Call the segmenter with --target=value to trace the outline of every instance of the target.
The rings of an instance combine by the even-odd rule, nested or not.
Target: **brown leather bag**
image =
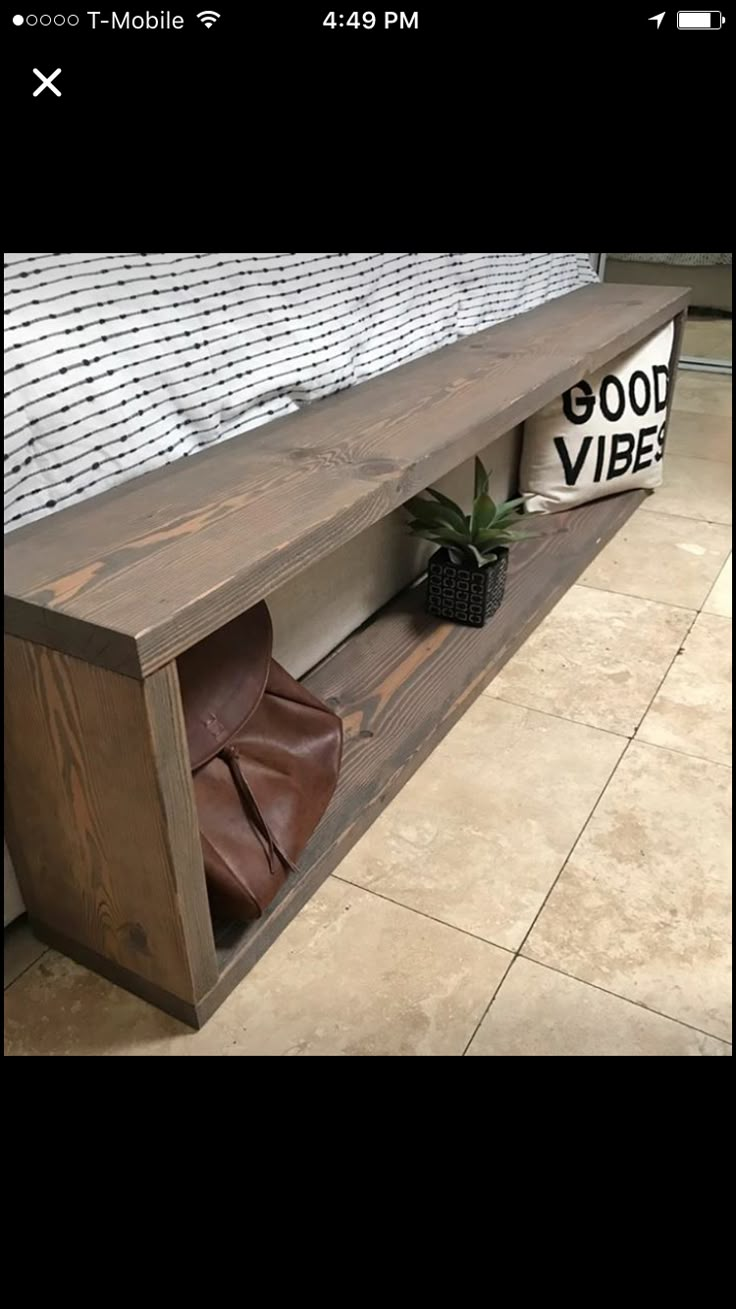
[[[342,747],[342,721],[271,658],[272,628],[267,605],[262,602],[180,656],[178,669],[210,904],[216,914],[247,921],[259,917],[280,889],[326,809],[337,783]]]

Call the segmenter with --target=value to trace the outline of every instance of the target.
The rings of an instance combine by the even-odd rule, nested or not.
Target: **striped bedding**
[[[596,280],[588,254],[122,254],[10,254],[5,262],[5,530],[11,530],[282,415]]]

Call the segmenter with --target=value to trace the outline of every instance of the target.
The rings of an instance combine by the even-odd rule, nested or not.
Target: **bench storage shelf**
[[[344,718],[345,754],[337,793],[294,874],[263,918],[245,927],[210,922],[176,672],[176,656],[420,491],[589,373],[676,317],[673,369],[678,356],[687,295],[680,289],[593,285],[290,416],[11,534],[6,541],[6,826],[8,842],[33,926],[44,940],[196,1027],[208,1018],[466,708],[637,506],[645,493],[628,493],[545,519],[543,533],[511,551],[506,600],[496,616],[481,630],[445,625],[424,615],[418,586],[402,593],[304,680]]]

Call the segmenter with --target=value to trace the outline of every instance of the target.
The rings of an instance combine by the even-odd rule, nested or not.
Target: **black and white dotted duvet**
[[[10,254],[5,262],[5,529],[10,530],[270,420],[595,280],[588,254],[145,254]]]

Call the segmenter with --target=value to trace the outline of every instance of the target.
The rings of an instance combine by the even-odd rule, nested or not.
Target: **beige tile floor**
[[[592,1056],[729,1055],[730,681],[731,578],[730,531],[730,382],[688,373],[678,383],[665,486],[634,516],[474,705],[206,1027],[197,1034],[34,941],[23,923],[6,935],[6,1051],[10,1055],[211,1055]]]
[[[698,319],[691,317],[686,325],[683,344],[683,354],[699,358],[718,360],[732,360],[732,325],[730,320],[711,318]]]

